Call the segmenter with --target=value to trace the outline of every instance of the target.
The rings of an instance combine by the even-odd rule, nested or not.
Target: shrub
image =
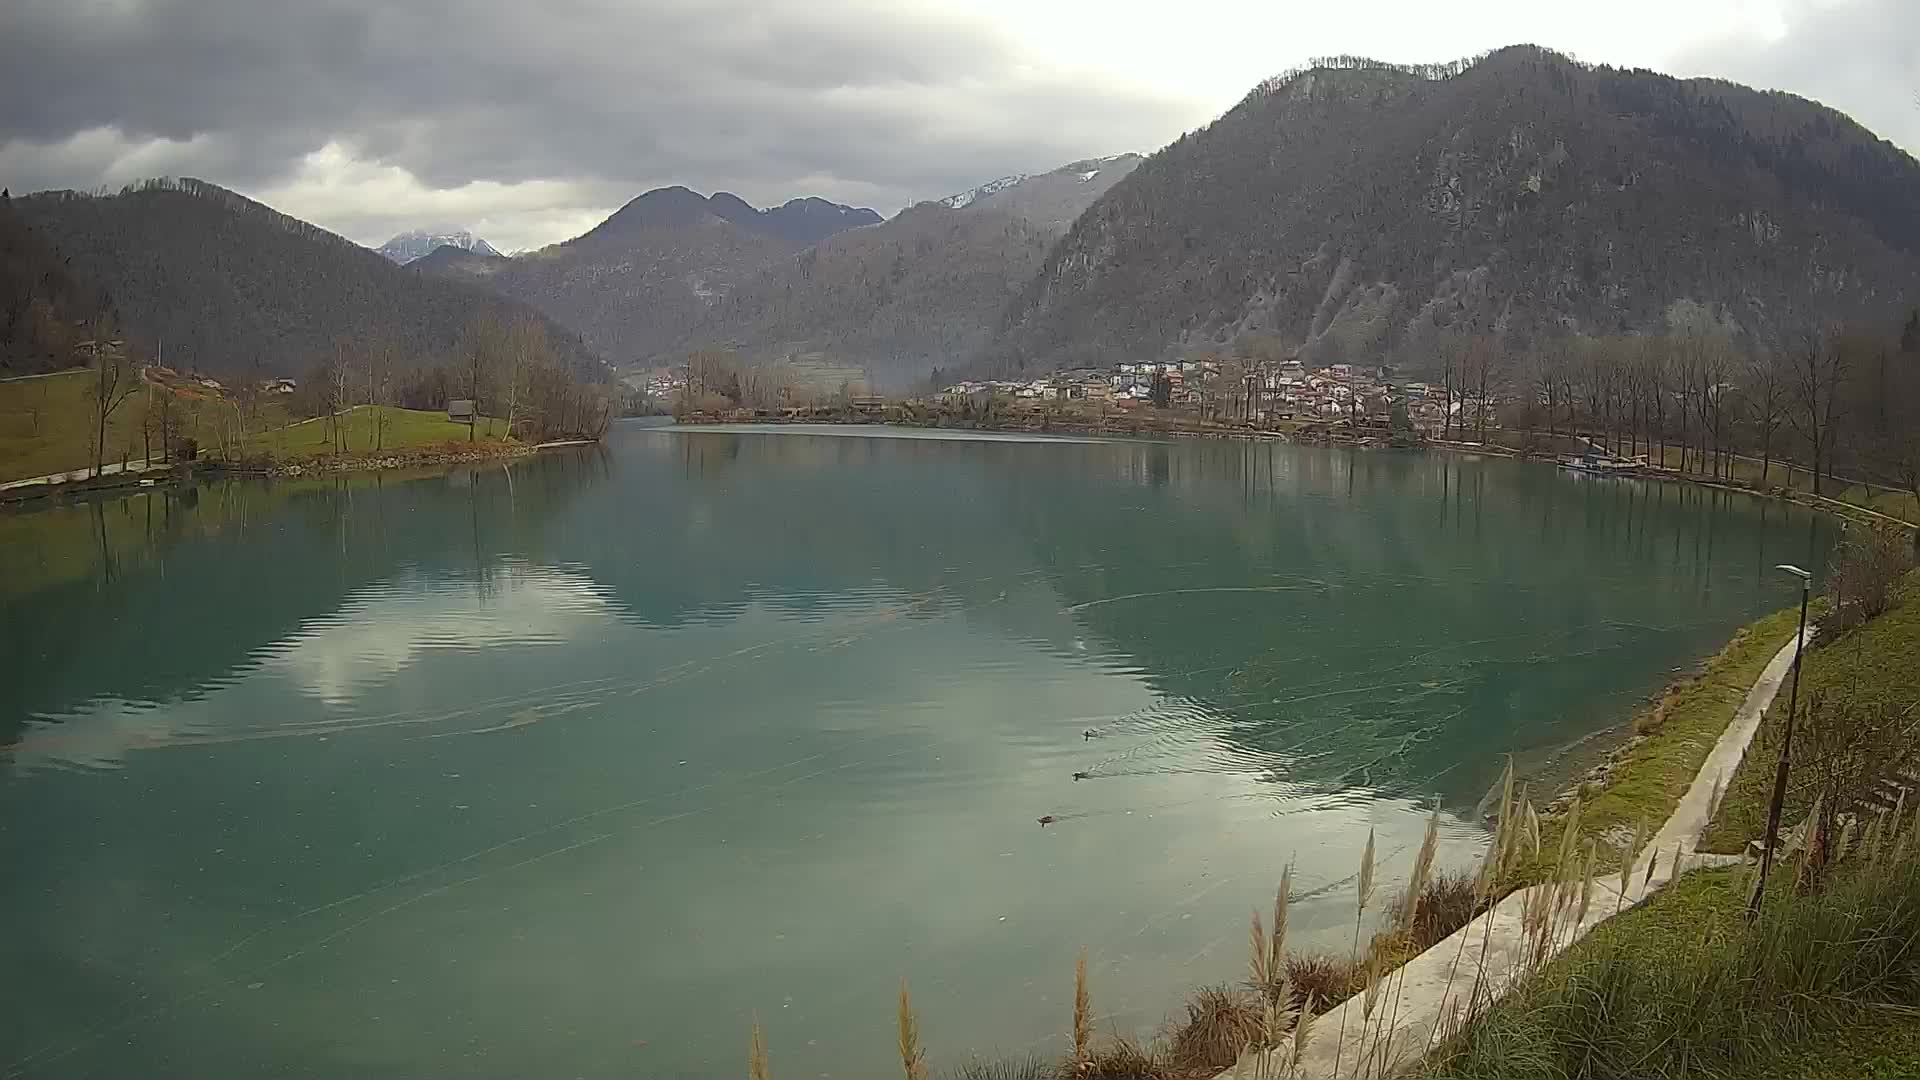
[[[1315,1012],[1325,1012],[1365,988],[1365,971],[1347,958],[1323,954],[1296,954],[1287,956],[1286,968],[1295,1003],[1303,1008],[1309,997],[1315,1002]]]
[[[1161,1054],[1153,1047],[1124,1036],[1115,1036],[1104,1043],[1097,1045],[1071,1075],[1078,1080],[1167,1080],[1172,1074]]]
[[[1417,897],[1410,930],[1414,951],[1423,951],[1437,944],[1471,921],[1479,913],[1480,899],[1476,891],[1476,880],[1472,874],[1463,871],[1441,873],[1425,883]]]
[[[945,1080],[1052,1080],[1057,1075],[1052,1065],[1043,1058],[1033,1055],[1000,1059],[972,1058],[942,1073]]]
[[[1186,1002],[1187,1019],[1174,1032],[1170,1040],[1170,1058],[1182,1071],[1216,1073],[1233,1066],[1241,1051],[1259,1036],[1262,1020],[1260,1008],[1252,996],[1225,986],[1202,987]]]
[[[1886,611],[1892,602],[1895,588],[1911,564],[1909,537],[1904,527],[1849,525],[1831,557],[1828,591],[1832,601],[1831,610],[1820,620],[1818,641],[1824,645]]]

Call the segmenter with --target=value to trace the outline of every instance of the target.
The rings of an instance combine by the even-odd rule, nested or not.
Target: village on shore
[[[1395,382],[1390,366],[1337,363],[1309,369],[1299,358],[1243,368],[1213,360],[1119,363],[1107,370],[1092,368],[1065,370],[1026,380],[959,381],[938,391],[942,403],[982,405],[996,397],[1018,402],[1082,401],[1127,410],[1151,406],[1192,410],[1203,414],[1254,423],[1288,420],[1384,422],[1402,405],[1414,427],[1438,433],[1465,413],[1492,412],[1493,400],[1469,399],[1463,392],[1419,381]]]

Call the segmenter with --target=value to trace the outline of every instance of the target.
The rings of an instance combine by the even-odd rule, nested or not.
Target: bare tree
[[[1701,430],[1701,461],[1703,470],[1716,479],[1722,476],[1724,457],[1727,375],[1729,360],[1729,347],[1725,339],[1710,337],[1698,341],[1693,373],[1696,380],[1695,402]]]
[[[1790,407],[1787,412],[1789,423],[1809,448],[1813,493],[1820,496],[1823,471],[1830,469],[1838,411],[1838,401],[1847,373],[1847,351],[1834,333],[1809,328],[1794,345],[1789,378]]]
[[[1765,487],[1768,481],[1776,435],[1785,415],[1786,397],[1780,362],[1774,353],[1763,352],[1751,357],[1747,369],[1747,410],[1762,458],[1761,486]]]
[[[350,448],[348,429],[351,418],[351,406],[349,391],[350,364],[344,354],[344,350],[337,346],[337,360],[331,372],[333,383],[330,396],[334,408],[333,425],[335,436],[335,453],[346,453]],[[344,423],[341,417],[343,413],[347,415]]]
[[[378,453],[384,449],[384,432],[391,422],[386,410],[391,394],[391,379],[393,348],[391,341],[382,339],[374,342],[367,350],[365,358],[366,395],[373,426],[374,451]]]
[[[506,438],[512,438],[526,402],[529,376],[532,368],[549,363],[549,352],[544,325],[532,317],[522,316],[513,325],[500,364],[498,398],[506,420]]]
[[[472,402],[473,412],[469,420],[469,442],[475,440],[475,430],[484,395],[503,350],[504,329],[497,318],[489,313],[477,317],[468,325],[461,348],[462,373],[462,390]]]
[[[139,387],[141,377],[126,352],[125,343],[118,336],[110,316],[101,313],[88,322],[87,337],[79,346],[88,356],[95,373],[89,391],[94,417],[93,446],[93,476],[101,475],[106,447],[108,421],[113,414]]]
[[[1477,335],[1469,344],[1466,360],[1466,380],[1475,395],[1475,411],[1476,439],[1484,444],[1486,438],[1486,427],[1488,404],[1494,370],[1498,363],[1496,339],[1488,335]]]

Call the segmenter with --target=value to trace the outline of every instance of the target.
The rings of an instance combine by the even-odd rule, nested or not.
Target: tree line
[[[1642,457],[1708,478],[1731,480],[1756,468],[1763,486],[1806,484],[1815,495],[1828,494],[1840,481],[1857,479],[1906,490],[1920,501],[1920,308],[1895,331],[1851,325],[1810,325],[1776,348],[1742,341],[1709,319],[1684,320],[1665,334],[1554,339],[1524,352],[1509,353],[1498,334],[1462,335],[1442,342],[1437,364],[1448,433],[1475,430],[1483,437],[1490,422],[1521,432],[1582,436],[1620,457]]]
[[[324,418],[338,453],[351,450],[342,416],[355,406],[370,405],[445,411],[453,401],[472,401],[476,423],[469,423],[469,439],[476,439],[481,422],[489,433],[528,442],[601,437],[621,406],[612,387],[581,378],[573,365],[551,347],[544,321],[527,314],[502,316],[487,311],[472,318],[449,353],[422,365],[401,363],[402,349],[393,342],[377,338],[365,348],[344,343],[313,360],[288,403],[294,415]],[[371,450],[383,450],[388,414],[376,408]]]

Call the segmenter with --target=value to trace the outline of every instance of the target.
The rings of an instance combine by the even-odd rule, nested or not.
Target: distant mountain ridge
[[[1025,218],[1042,227],[1064,232],[1085,209],[1145,160],[1141,154],[1128,153],[1078,161],[1041,174],[1019,174],[1003,177],[938,201],[951,209],[995,209]]]
[[[1629,334],[1663,330],[1674,310],[1708,310],[1752,341],[1779,344],[1817,320],[1884,319],[1920,290],[1920,163],[1835,111],[1800,98],[1725,83],[1582,65],[1543,49],[1519,45],[1461,64],[1414,68],[1345,57],[1267,81],[1217,121],[1156,152],[1081,216],[1012,306],[985,361],[1002,371],[1164,356],[1170,349],[1229,349],[1250,335],[1320,360],[1381,358],[1428,364],[1447,335],[1498,334],[1512,352],[1567,334]]]
[[[399,348],[403,362],[428,363],[448,358],[476,317],[542,320],[554,355],[582,375],[604,379],[606,366],[573,332],[519,303],[478,288],[400,267],[376,252],[203,180],[153,180],[107,197],[48,191],[12,200],[13,209],[82,278],[104,289],[130,341],[147,351],[162,343],[169,358],[216,375],[248,373],[295,375],[342,346],[358,350],[381,340]]]
[[[629,366],[651,360],[662,348],[687,338],[707,317],[711,305],[746,280],[793,253],[841,232],[881,222],[872,209],[848,207],[817,198],[795,198],[777,207],[758,209],[728,192],[707,197],[682,186],[653,189],[633,199],[581,236],[506,260],[489,260],[466,253],[421,259],[415,266],[422,274],[452,277],[528,303],[575,330],[616,364]]]
[[[445,246],[483,256],[499,256],[503,254],[484,240],[463,229],[421,229],[398,234],[375,250],[399,265],[405,265]]]
[[[956,366],[985,348],[1009,301],[1037,269],[1047,250],[1078,214],[1139,164],[1140,155],[1124,154],[1073,163],[1044,173],[1005,178],[943,201],[919,204],[884,222],[876,212],[805,197],[760,210],[725,191],[707,197],[680,185],[647,191],[577,238],[502,262],[444,250],[415,264],[424,273],[452,275],[527,301],[580,333],[620,365],[675,364],[696,348],[732,349],[753,357],[822,350],[837,361],[866,368],[881,386],[909,386],[937,365]]]
[[[794,198],[779,206],[759,210],[731,192],[717,192],[708,198],[680,185],[651,190],[633,199],[587,233],[562,245],[606,240],[610,237],[632,235],[650,228],[678,228],[698,225],[710,216],[773,239],[792,249],[804,248],[845,229],[880,223],[882,217],[872,209],[846,206],[815,197]]]

